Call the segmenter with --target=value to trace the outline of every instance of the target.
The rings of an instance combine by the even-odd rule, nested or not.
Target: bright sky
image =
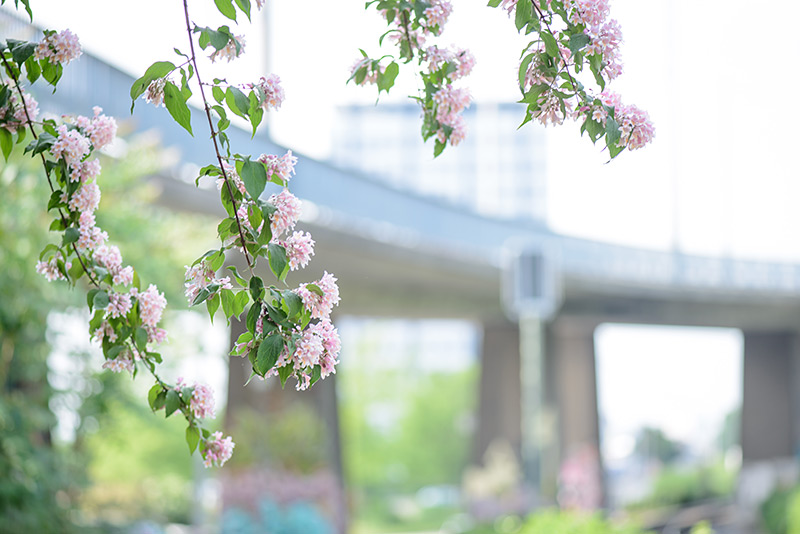
[[[574,235],[664,250],[676,244],[685,252],[795,260],[800,259],[800,241],[794,237],[800,218],[794,199],[800,198],[800,175],[793,160],[793,129],[800,121],[800,109],[785,95],[800,79],[796,65],[800,42],[794,38],[800,3],[771,0],[755,3],[738,0],[612,0],[612,16],[620,20],[624,36],[625,74],[611,85],[625,100],[648,110],[657,127],[655,144],[604,165],[606,157],[586,139],[579,139],[576,127],[549,128],[548,220],[555,229]],[[377,37],[383,29],[376,14],[363,11],[363,2],[332,2],[325,0],[270,0],[273,14],[269,24],[258,14],[255,26],[241,31],[247,35],[247,53],[223,74],[232,80],[252,81],[269,68],[281,76],[288,96],[283,108],[270,119],[276,139],[306,154],[323,157],[328,154],[336,104],[374,101],[373,91],[344,84],[360,46],[377,56]],[[32,0],[38,22],[54,28],[71,27],[90,50],[139,74],[154,60],[173,58],[172,46],[186,47],[180,2],[83,0]],[[514,79],[521,40],[502,11],[485,8],[485,0],[455,0],[455,10],[441,42],[469,46],[479,62],[468,83],[478,102],[517,99]],[[207,3],[192,2],[193,19],[203,26],[225,22]],[[414,91],[414,78],[408,69],[390,99],[401,100]],[[265,54],[265,36],[271,36],[271,54]]]

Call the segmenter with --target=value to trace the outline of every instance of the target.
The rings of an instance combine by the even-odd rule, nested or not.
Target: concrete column
[[[795,368],[794,364],[796,336],[791,333],[757,333],[749,332],[744,334],[744,354],[741,441],[743,462],[765,460],[783,457],[794,456],[794,428],[792,385]]]
[[[563,505],[565,499],[575,501],[574,507],[591,508],[603,506],[602,464],[600,454],[600,440],[594,341],[594,331],[597,324],[565,319],[557,319],[549,325],[547,341],[548,361],[552,370],[551,377],[554,387],[554,398],[557,408],[558,432],[558,459],[554,463],[560,467],[559,498]]]
[[[505,322],[496,324],[484,324],[482,346],[480,358],[481,365],[477,428],[472,457],[472,464],[481,464],[488,447],[495,441],[500,440],[509,444],[519,460],[521,439],[520,430],[520,376],[519,330],[516,324]]]
[[[744,332],[743,389],[742,394],[741,429],[742,465],[740,472],[737,499],[737,507],[742,525],[751,526],[757,523],[759,506],[775,487],[783,486],[787,487],[796,482],[798,475],[798,467],[795,454],[797,444],[798,416],[798,368],[797,360],[798,336],[792,332]]]

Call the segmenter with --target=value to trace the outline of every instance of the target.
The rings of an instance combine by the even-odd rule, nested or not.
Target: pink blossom
[[[158,288],[151,283],[146,291],[138,294],[139,310],[142,323],[148,326],[155,327],[160,320],[167,302],[163,294],[158,292]]]
[[[220,190],[225,186],[225,177],[232,182],[232,184],[244,195],[248,195],[244,183],[238,174],[235,166],[230,164],[227,162],[223,162],[223,170],[226,177],[220,176],[216,181],[217,189]]]
[[[286,253],[290,268],[293,271],[306,266],[310,260],[311,256],[314,255],[314,241],[308,232],[301,232],[293,232],[292,236],[288,238],[284,244],[286,249]]]
[[[338,287],[336,283],[337,279],[331,274],[325,272],[322,278],[314,283],[322,290],[323,295],[321,296],[307,289],[307,284],[303,284],[295,291],[301,298],[305,306],[311,313],[312,318],[325,319],[329,317],[333,307],[339,303],[340,299]]]
[[[569,18],[572,23],[577,25],[582,24],[587,27],[599,26],[604,22],[608,15],[610,10],[607,0],[570,0],[566,3],[569,10]]]
[[[213,391],[208,386],[195,382],[192,388],[192,395],[189,404],[194,417],[202,419],[211,418],[215,418],[215,411]],[[183,379],[179,377],[176,388],[179,393],[184,386]]]
[[[297,341],[294,356],[297,363],[303,367],[313,367],[318,364],[325,349],[322,337],[318,335],[311,327],[302,332],[302,337]]]
[[[431,6],[424,10],[424,15],[427,21],[427,26],[429,30],[436,35],[440,35],[442,33],[443,27],[452,12],[452,6],[448,0],[431,0]]]
[[[92,340],[99,342],[102,342],[105,337],[109,337],[108,338],[110,342],[115,342],[117,339],[117,334],[108,322],[104,320],[96,330],[92,334]]]
[[[435,72],[442,68],[447,64],[455,65],[456,70],[449,75],[451,81],[454,81],[470,74],[475,64],[475,59],[472,53],[466,49],[443,49],[434,45],[427,48],[425,52],[425,58],[428,63],[428,71]]]
[[[276,209],[271,218],[271,228],[273,239],[277,239],[285,232],[294,228],[300,214],[300,201],[286,189],[285,189],[278,194],[270,196],[269,201]]]
[[[280,157],[270,154],[262,154],[257,160],[267,165],[268,178],[274,175],[277,175],[284,183],[288,183],[292,175],[295,174],[295,167],[297,163],[297,157],[293,156],[290,149],[287,153]]]
[[[96,210],[99,204],[101,196],[100,190],[95,181],[82,184],[76,193],[74,193],[68,204],[71,211],[92,212]]]
[[[34,52],[35,59],[39,60],[44,59],[53,60],[58,63],[65,65],[74,59],[78,58],[82,53],[78,37],[68,29],[66,29],[58,33],[52,33],[45,36],[44,40],[40,42]]]
[[[202,448],[202,452],[204,459],[204,464],[207,468],[215,465],[221,467],[231,456],[235,445],[230,436],[222,438],[222,432],[214,432],[210,439],[206,439]]]
[[[455,88],[450,84],[448,84],[434,94],[433,98],[436,105],[436,120],[445,125],[451,126],[456,122],[456,118],[471,102],[471,97],[467,89]]]
[[[70,176],[70,181],[79,181],[83,183],[93,180],[100,174],[101,166],[98,159],[93,159],[74,164],[71,171]]]
[[[14,134],[20,127],[23,128],[27,125],[29,121],[35,121],[38,116],[39,111],[37,101],[28,93],[22,90],[23,100],[26,103],[24,107],[20,105],[18,92],[15,87],[8,85],[11,92],[8,104],[13,113],[12,115],[14,120],[4,123],[3,127]],[[7,106],[0,109],[0,116],[7,114]]]
[[[93,259],[112,273],[116,273],[121,269],[122,261],[122,257],[119,248],[114,245],[101,245],[95,249]]]
[[[558,125],[562,124],[567,117],[570,116],[572,108],[569,101],[560,98],[551,91],[545,91],[538,96],[537,101],[538,109],[531,111],[532,117],[538,121],[544,126],[551,124]],[[562,111],[562,105],[565,107]]]
[[[631,150],[640,148],[651,142],[655,134],[655,129],[647,112],[635,106],[623,104],[619,95],[609,91],[604,91],[599,98],[604,105],[614,108],[614,117],[619,126],[620,132],[620,138],[617,142],[617,146],[623,146]],[[607,113],[603,108],[602,112],[593,109],[593,117],[602,117],[604,126],[607,119]]]
[[[384,72],[384,67],[377,61],[363,57],[355,61],[351,68],[351,78],[359,85],[364,86],[368,84],[373,84],[377,83],[378,75]],[[363,68],[365,69],[365,77],[359,82],[356,78],[357,72]]]
[[[161,328],[145,325],[144,328],[148,335],[148,343],[155,344],[160,344],[164,342],[167,338],[167,331]]]
[[[150,103],[158,107],[164,105],[164,90],[167,80],[166,78],[158,78],[158,79],[151,81],[146,90],[143,97],[147,103]]]
[[[268,111],[271,109],[279,109],[285,97],[279,76],[271,74],[266,77],[261,77],[257,84],[249,84],[250,88],[255,89],[260,104],[264,111]]]
[[[219,58],[224,58],[229,62],[239,57],[244,51],[246,42],[243,35],[237,35],[234,39],[229,40],[225,47],[219,50],[215,50],[209,57],[213,63]]]
[[[132,375],[135,367],[133,359],[131,359],[129,351],[122,351],[116,358],[104,361],[101,368],[110,370],[113,372],[120,373],[124,371],[129,371]]]
[[[215,278],[215,273],[206,259],[190,267],[185,265],[186,270],[185,277],[185,294],[189,303],[193,303],[197,296],[203,289],[207,289],[210,285],[215,284],[219,286],[219,289],[233,289],[229,277]]]
[[[94,149],[98,150],[103,148],[113,141],[116,135],[117,127],[115,119],[102,114],[102,108],[96,106],[93,108],[94,116],[86,129],[86,133],[89,135]]]
[[[126,286],[131,284],[133,280],[133,276],[134,272],[132,266],[127,266],[118,270],[112,274],[113,283],[119,285],[124,285]]]
[[[63,157],[68,166],[72,166],[80,162],[90,151],[90,143],[89,139],[85,137],[76,129],[69,130],[65,124],[58,127],[58,137],[52,146],[50,150],[53,156],[58,159]]]
[[[79,231],[80,235],[76,245],[79,251],[84,252],[94,250],[102,245],[107,241],[108,237],[107,233],[95,226],[95,217],[91,211],[83,211],[80,216],[79,221]]]
[[[622,73],[622,65],[619,53],[619,48],[622,41],[622,35],[619,23],[613,19],[600,26],[595,26],[586,31],[590,38],[590,42],[585,49],[587,55],[601,55],[605,64],[602,71],[609,80],[614,79]]]
[[[51,282],[55,280],[65,280],[67,279],[58,268],[57,261],[63,258],[60,253],[56,253],[48,262],[38,261],[36,265],[36,272],[45,276],[47,281]],[[67,261],[65,263],[65,269],[68,270],[71,268],[71,262]]]
[[[130,310],[132,306],[130,295],[126,293],[108,292],[109,304],[107,308],[108,315],[112,318],[117,318],[126,315]]]

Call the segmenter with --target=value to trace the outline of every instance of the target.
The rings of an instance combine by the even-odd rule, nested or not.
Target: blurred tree
[[[656,459],[665,464],[669,464],[679,457],[684,448],[682,444],[667,437],[662,430],[656,428],[644,427],[640,431],[637,437],[635,448],[635,452],[642,457],[648,459]]]
[[[46,197],[41,191],[48,189],[39,162],[26,156],[13,156],[0,170],[0,283],[0,389],[0,515],[3,534],[50,532],[68,533],[73,530],[74,508],[80,493],[77,488],[85,479],[83,440],[87,431],[85,421],[102,419],[115,404],[131,405],[130,397],[118,383],[126,377],[102,375],[100,380],[89,381],[92,370],[81,380],[71,386],[81,389],[70,393],[78,402],[75,444],[54,443],[51,436],[56,420],[50,407],[60,394],[49,384],[47,359],[50,352],[47,336],[48,315],[51,311],[86,307],[82,291],[70,291],[65,284],[50,284],[34,270],[38,253],[52,237],[47,230]],[[164,288],[173,308],[186,308],[185,299],[180,291],[184,264],[213,242],[214,223],[207,219],[177,215],[151,205],[158,193],[155,187],[142,182],[142,177],[161,170],[166,161],[156,139],[140,137],[124,144],[126,153],[117,159],[104,158],[101,181],[104,194],[97,217],[130,262],[135,264],[144,283],[155,282]],[[141,434],[128,428],[127,439],[133,444]],[[117,461],[123,464],[131,458],[119,457]],[[183,444],[180,452],[188,464]],[[199,236],[206,238],[208,243],[201,243]]]

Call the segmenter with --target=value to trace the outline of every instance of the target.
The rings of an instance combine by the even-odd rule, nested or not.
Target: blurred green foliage
[[[77,506],[86,504],[87,471],[98,482],[115,477],[129,481],[124,473],[174,473],[184,482],[189,478],[189,458],[181,438],[183,430],[162,432],[153,415],[135,407],[130,387],[118,387],[129,378],[103,373],[91,378],[91,372],[76,384],[81,390],[57,392],[48,382],[47,358],[51,350],[47,337],[47,321],[50,311],[85,308],[84,288],[71,289],[63,282],[49,283],[34,270],[39,251],[56,235],[47,232],[51,219],[45,209],[50,193],[39,161],[15,154],[0,169],[0,382],[0,515],[4,534],[50,532],[71,533],[86,517]],[[161,169],[166,161],[156,139],[140,137],[126,144],[128,153],[119,159],[102,158],[103,172],[98,181],[104,193],[97,216],[98,225],[109,233],[112,243],[120,246],[126,264],[134,264],[144,284],[155,283],[167,294],[172,309],[186,307],[183,295],[183,267],[213,244],[215,233],[213,221],[199,217],[178,216],[150,204],[159,191],[141,178]],[[75,440],[72,444],[53,443],[51,432],[57,422],[49,406],[63,394],[77,401]],[[151,496],[131,495],[128,504],[159,500],[158,488],[147,492]],[[84,425],[86,421],[100,422],[101,432],[90,435],[97,425]],[[124,442],[127,448],[114,448],[113,441]],[[77,335],[88,337],[88,326]],[[155,454],[144,456],[148,446]],[[88,532],[84,523],[77,531]],[[88,355],[74,355],[87,361]]]
[[[762,527],[765,534],[800,534],[800,484],[790,488],[780,487],[775,489],[761,505],[760,510]]]
[[[354,532],[390,532],[438,528],[446,518],[458,511],[458,503],[424,503],[417,498],[416,492],[422,488],[435,486],[433,492],[448,496],[460,486],[462,473],[468,462],[472,442],[470,422],[475,409],[477,382],[477,368],[451,373],[420,374],[418,369],[377,371],[354,364],[339,375],[341,382],[340,412],[343,440],[348,444],[343,451],[346,476],[356,503],[354,514]]]
[[[500,518],[490,525],[486,525],[470,530],[466,534],[645,534],[649,532],[629,524],[618,524],[604,518],[599,514],[594,514],[554,510],[543,510],[531,514],[521,522],[514,516]]]
[[[628,506],[628,510],[639,510],[648,508],[687,504],[699,501],[730,496],[735,491],[738,470],[727,468],[721,459],[710,464],[693,467],[667,467],[661,470],[654,483],[651,493],[644,499]]]

